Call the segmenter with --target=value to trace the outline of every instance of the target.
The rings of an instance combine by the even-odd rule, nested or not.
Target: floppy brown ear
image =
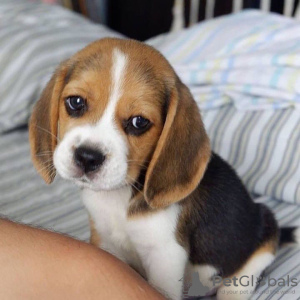
[[[31,156],[35,167],[45,182],[49,184],[54,180],[56,173],[53,164],[53,155],[57,142],[58,113],[59,111],[59,100],[65,83],[65,79],[67,72],[67,63],[62,63],[54,74],[43,91],[39,100],[36,104],[33,110],[29,124],[29,138],[31,150]]]
[[[186,197],[196,188],[203,176],[210,158],[210,143],[200,116],[199,110],[187,87],[178,80],[177,86],[171,93],[165,124],[147,171],[145,181],[145,198],[149,205],[154,208],[158,208],[165,207]]]

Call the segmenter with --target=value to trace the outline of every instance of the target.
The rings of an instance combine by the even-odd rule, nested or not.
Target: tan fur
[[[269,252],[275,255],[275,254],[277,250],[278,245],[278,241],[277,236],[274,236],[274,238],[265,242],[262,246],[261,246],[253,253],[252,257],[263,253],[265,252]]]
[[[149,214],[157,212],[158,209],[153,208],[149,207],[149,206],[144,197],[143,194],[139,193],[131,199],[127,214],[128,218],[130,219],[134,219],[142,217],[146,215],[147,214]]]
[[[29,125],[29,139],[31,147],[31,155],[34,165],[46,183],[50,184],[53,180],[56,173],[53,164],[53,155],[57,142],[57,130],[59,115],[59,105],[60,97],[64,84],[64,79],[67,73],[68,67],[68,62],[65,62],[60,65],[42,93],[41,97],[34,108]]]
[[[270,253],[274,255],[276,253],[278,245],[277,237],[275,237],[271,240],[269,240],[265,242],[257,249],[254,252],[243,265],[240,269],[239,269],[233,274],[229,276],[226,277],[229,278],[233,278],[234,276],[239,277],[238,275],[244,272],[243,271],[243,270],[247,264],[251,263],[252,260],[257,256],[259,256],[264,253]]]
[[[124,89],[124,94],[117,105],[116,114],[118,116],[118,120],[127,120],[130,116],[141,115],[149,119],[153,126],[145,133],[141,136],[131,136],[124,133],[121,122],[118,123],[120,131],[123,132],[128,144],[129,150],[128,158],[129,166],[127,177],[127,182],[134,183],[142,168],[143,169],[147,169],[148,164],[156,145],[158,139],[162,130],[163,124],[161,117],[161,110],[162,104],[160,100],[161,98],[158,91],[149,87],[145,92],[145,82],[137,82],[128,76]],[[136,91],[140,91],[144,89],[144,94],[137,95]]]
[[[128,61],[123,80],[122,95],[117,104],[115,120],[120,132],[124,134],[129,149],[127,181],[139,191],[136,182],[141,173],[146,172],[144,190],[140,191],[144,194],[144,200],[137,205],[144,207],[130,211],[146,212],[146,206],[151,212],[153,208],[163,208],[188,196],[197,186],[203,175],[210,157],[210,146],[197,106],[188,90],[181,82],[170,65],[159,52],[148,46],[131,40],[104,39],[93,43],[76,54],[58,68],[37,104],[30,122],[30,138],[33,161],[47,183],[51,183],[55,175],[55,170],[45,168],[54,150],[56,145],[56,137],[62,139],[67,132],[73,128],[85,124],[93,124],[100,120],[109,100],[111,89],[111,78],[112,56],[113,50],[117,49],[124,53]],[[151,121],[152,125],[148,131],[140,136],[127,135],[124,131],[122,122],[135,115],[141,115]],[[65,99],[77,95],[87,100],[88,109],[80,118],[72,118],[67,114],[65,106]],[[38,125],[43,126],[45,130],[38,133],[34,128]],[[48,156],[38,156],[41,151],[52,151]],[[42,120],[50,119],[50,115],[44,116],[51,110],[51,122],[46,123]],[[56,131],[59,122],[59,132]],[[35,146],[40,144],[44,147]]]
[[[210,149],[209,140],[206,134],[197,106],[187,88],[179,80],[171,94],[167,117],[163,131],[160,137],[146,175],[145,188],[145,197],[150,206],[156,208],[165,207],[186,197],[196,188],[203,176],[210,158]]]

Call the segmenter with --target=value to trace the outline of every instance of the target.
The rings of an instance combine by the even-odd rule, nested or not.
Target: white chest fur
[[[98,246],[116,256],[125,262],[132,265],[140,270],[138,257],[130,239],[128,231],[127,210],[131,193],[130,188],[122,188],[122,189],[111,191],[106,191],[96,192],[89,190],[83,190],[83,201],[89,212],[92,219],[93,219],[95,228],[101,238],[101,242]]]
[[[127,211],[131,194],[131,190],[127,187],[113,191],[105,191],[97,192],[89,190],[83,190],[83,200],[95,224],[95,228],[100,236],[100,247],[116,256],[136,269],[142,274],[146,276],[153,285],[157,286],[171,294],[180,294],[181,288],[178,284],[184,275],[184,270],[187,259],[186,251],[180,246],[176,240],[176,228],[178,215],[180,211],[180,207],[176,204],[158,212],[129,219],[127,217]],[[166,277],[169,279],[161,286]],[[174,274],[174,278],[170,278],[170,274]]]

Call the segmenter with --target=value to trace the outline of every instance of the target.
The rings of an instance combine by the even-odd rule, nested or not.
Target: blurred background
[[[190,25],[206,19],[223,15],[242,9],[252,8],[261,9],[282,14],[290,15],[294,14],[299,1],[271,0],[195,0],[131,0],[31,0],[34,2],[43,2],[61,5],[86,16],[95,22],[104,24],[113,29],[129,37],[143,41],[156,35],[170,31],[174,24],[173,13],[176,12],[178,17],[184,16],[184,19],[180,20],[173,29],[179,29],[179,27],[186,27]]]

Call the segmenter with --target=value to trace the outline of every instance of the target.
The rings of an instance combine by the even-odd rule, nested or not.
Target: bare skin
[[[145,299],[165,299],[134,271],[121,261],[106,252],[86,243],[55,233],[0,219],[0,299],[65,299],[120,299],[124,300]]]

